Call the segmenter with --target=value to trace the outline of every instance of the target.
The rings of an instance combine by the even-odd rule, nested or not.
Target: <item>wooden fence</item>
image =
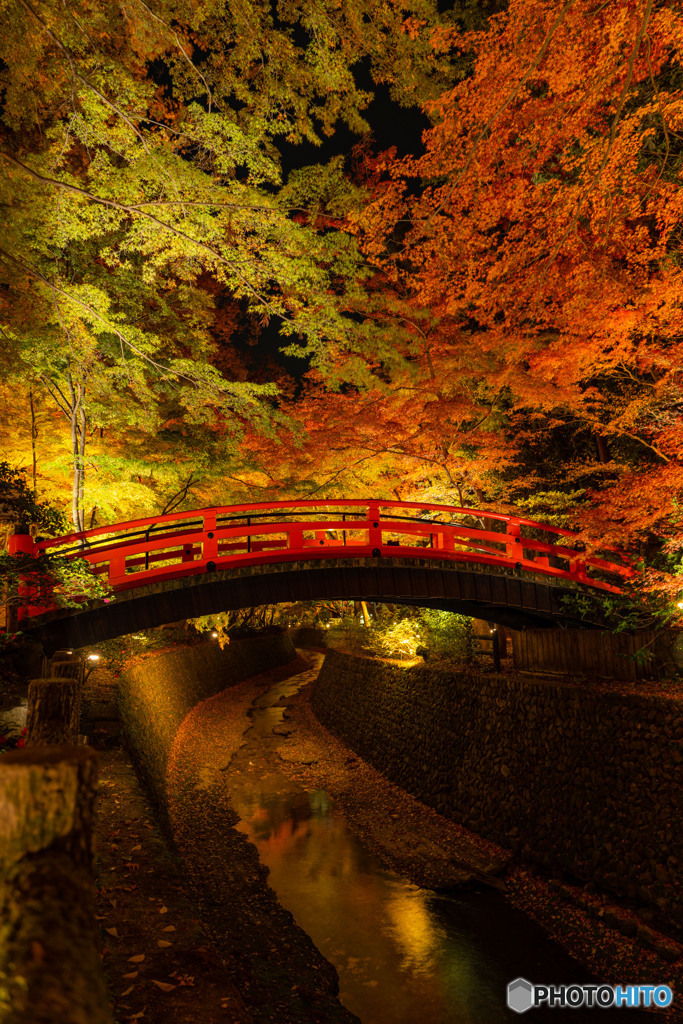
[[[576,675],[634,681],[639,679],[669,676],[676,668],[672,655],[672,635],[647,630],[632,634],[612,634],[601,630],[559,629],[550,628],[511,631],[514,665],[519,671],[565,675]]]

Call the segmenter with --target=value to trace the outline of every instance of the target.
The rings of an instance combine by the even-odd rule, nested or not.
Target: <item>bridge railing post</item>
[[[521,525],[518,519],[511,516],[506,525],[506,553],[508,557],[516,561],[522,561],[524,556],[523,553],[523,545],[521,535]]]
[[[108,579],[110,583],[113,583],[126,576],[126,557],[125,552],[116,552],[110,556],[108,571]]]
[[[445,528],[447,524],[442,524],[436,532],[436,541],[435,545],[438,549],[448,551],[453,551],[455,546],[455,538],[453,532]]]
[[[579,553],[574,553],[569,559],[569,571],[572,576],[580,582],[590,583],[591,580],[587,573],[586,556]]]
[[[369,524],[368,529],[369,538],[368,543],[373,550],[381,550],[382,542],[382,533],[380,523],[380,515],[379,504],[369,504],[367,514]]]
[[[214,512],[204,515],[203,525],[204,535],[202,543],[202,556],[204,560],[211,560],[216,558],[218,554],[218,544],[216,532],[216,514]]]
[[[289,550],[293,551],[303,549],[304,545],[303,532],[303,524],[287,523],[288,544]]]

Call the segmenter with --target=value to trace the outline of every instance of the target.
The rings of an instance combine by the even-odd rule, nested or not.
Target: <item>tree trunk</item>
[[[87,374],[81,374],[81,380],[75,384],[70,370],[66,369],[66,387],[61,387],[57,381],[45,375],[41,376],[57,406],[70,424],[73,472],[72,487],[72,520],[76,533],[85,531],[84,512],[85,453],[87,418],[85,404]]]
[[[32,460],[32,487],[34,499],[37,497],[37,452],[36,445],[38,433],[35,411],[34,396],[32,388],[29,392],[29,398],[31,417],[31,438]]]
[[[61,678],[35,679],[29,683],[28,698],[26,747],[30,747],[69,743],[77,744],[80,717],[81,685],[79,678]]]
[[[93,811],[96,795],[96,754],[90,748],[61,746],[25,750],[3,755],[0,761],[0,1021],[4,1024],[111,1024],[112,1020],[98,948],[92,868]]]
[[[72,500],[72,519],[76,533],[85,531],[84,514],[84,494],[85,464],[84,459],[86,435],[85,392],[85,385],[80,383],[75,386],[70,372],[67,377],[69,389],[70,414],[73,467]]]
[[[602,434],[595,432],[595,437],[598,455],[598,460],[600,464],[605,464],[611,461],[611,455],[608,444],[605,438]]]

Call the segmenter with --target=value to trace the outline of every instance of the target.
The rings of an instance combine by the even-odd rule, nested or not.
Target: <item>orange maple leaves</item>
[[[442,335],[458,335],[449,325],[468,325],[467,345],[459,334],[460,360],[469,348],[470,381],[484,380],[491,394],[506,391],[510,413],[549,416],[608,438],[612,452],[612,471],[592,497],[599,503],[602,528],[607,514],[622,537],[677,532],[683,404],[680,398],[682,363],[683,260],[680,245],[683,199],[679,170],[683,164],[683,18],[671,7],[626,0],[598,6],[593,0],[570,0],[560,8],[550,0],[511,0],[508,11],[492,19],[487,32],[461,34],[439,30],[434,49],[455,48],[473,53],[473,74],[426,106],[434,125],[424,136],[424,154],[392,163],[358,227],[368,255],[417,306],[437,319]],[[437,374],[455,353],[453,341],[444,340],[441,354],[431,353]],[[638,480],[641,514],[623,500]]]

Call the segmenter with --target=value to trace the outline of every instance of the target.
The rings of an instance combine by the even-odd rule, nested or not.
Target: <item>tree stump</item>
[[[90,748],[65,746],[27,749],[0,756],[0,1024],[111,1024],[112,1019],[99,953],[92,868],[93,811],[96,795],[96,754]]]
[[[64,651],[57,651],[49,664],[49,668],[46,674],[50,679],[63,678],[69,678],[78,679],[81,684],[83,683],[85,666],[82,657]]]
[[[81,694],[81,686],[80,679],[66,678],[33,679],[29,684],[28,697],[26,747],[42,745],[77,744],[79,729]]]

